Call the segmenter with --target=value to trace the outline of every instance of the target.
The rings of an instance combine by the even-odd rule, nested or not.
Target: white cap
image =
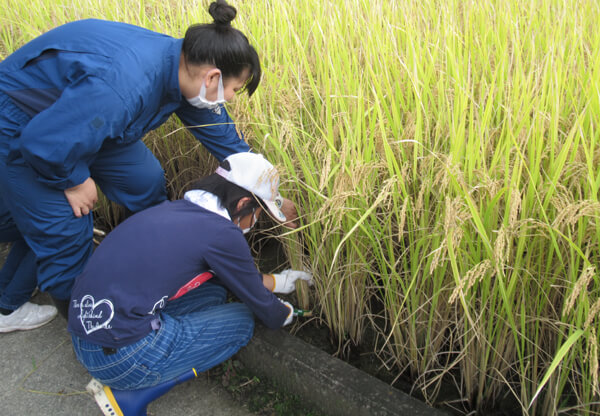
[[[229,171],[221,167],[217,167],[216,173],[231,182],[250,192],[262,200],[274,218],[281,222],[285,222],[286,218],[280,209],[284,200],[278,192],[279,184],[279,174],[272,164],[268,161],[260,154],[246,152],[233,154],[224,159],[229,162],[230,168]]]

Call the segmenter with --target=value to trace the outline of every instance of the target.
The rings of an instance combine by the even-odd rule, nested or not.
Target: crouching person
[[[255,316],[271,329],[289,324],[293,318],[293,306],[279,299],[274,293],[290,293],[296,279],[311,280],[308,273],[290,270],[277,275],[263,275],[257,270],[244,234],[252,227],[263,210],[282,223],[287,220],[280,210],[279,181],[277,171],[260,154],[238,153],[226,158],[215,173],[201,180],[182,200],[168,201],[133,215],[113,230],[98,247],[72,289],[68,326],[77,358],[94,378],[88,386],[105,414],[144,415],[147,404],[177,384],[226,360],[248,343],[253,334]],[[241,302],[226,303],[227,290],[231,291]]]

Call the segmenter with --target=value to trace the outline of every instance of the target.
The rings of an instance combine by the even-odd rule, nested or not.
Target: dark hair
[[[182,48],[186,63],[195,64],[213,64],[221,71],[223,78],[241,76],[244,70],[249,69],[249,78],[245,88],[250,97],[260,84],[261,68],[258,54],[245,35],[240,31],[231,26],[231,21],[235,18],[237,11],[234,7],[227,4],[225,0],[217,0],[209,5],[209,12],[215,22],[208,24],[196,24],[189,27],[186,32]]]
[[[228,181],[220,175],[213,173],[192,184],[190,189],[200,189],[211,193],[217,196],[220,201],[222,206],[227,210],[232,220],[237,217],[242,217],[251,213],[253,209],[261,207],[261,204],[253,194],[245,189],[233,183]],[[250,197],[251,201],[238,211],[236,206],[241,198]],[[224,169],[229,170],[231,169],[228,161],[224,161],[219,165]]]

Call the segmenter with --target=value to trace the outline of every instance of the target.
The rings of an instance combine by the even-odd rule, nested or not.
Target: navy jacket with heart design
[[[82,274],[76,279],[71,296],[68,328],[70,332],[90,342],[107,347],[117,348],[134,343],[152,331],[153,323],[169,301],[196,287],[206,279],[209,269],[216,275],[210,280],[224,285],[252,310],[255,315],[268,327],[277,328],[283,325],[290,310],[272,293],[263,286],[261,273],[257,270],[247,242],[241,230],[230,220],[185,200],[167,201],[131,216],[108,234],[93,254]]]

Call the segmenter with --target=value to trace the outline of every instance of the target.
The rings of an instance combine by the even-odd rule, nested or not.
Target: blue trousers
[[[16,227],[12,224],[2,224],[2,218],[6,218],[7,212],[3,205],[1,197],[0,200],[0,242],[12,242],[12,246],[8,256],[0,272],[0,308],[11,310],[15,310],[28,301],[37,285],[35,256],[23,239]]]
[[[205,371],[226,360],[247,344],[253,335],[254,317],[249,308],[241,303],[226,303],[226,289],[221,286],[207,282],[174,301],[170,301],[160,315],[160,329],[153,331],[136,343],[117,349],[116,353],[108,355],[104,353],[102,347],[72,335],[74,350],[78,359],[92,375],[104,384],[117,389],[130,390],[148,387],[173,379],[194,368],[199,372]]]
[[[38,174],[22,157],[7,162],[10,142],[18,139],[18,128],[12,125],[25,124],[29,118],[12,104],[6,96],[0,95],[0,214],[5,211],[0,223],[9,228],[16,227],[20,235],[13,241],[24,240],[35,256],[36,262],[37,285],[58,299],[69,299],[74,279],[79,275],[90,256],[93,248],[93,214],[79,218],[75,217],[63,191],[49,186],[37,179]],[[108,139],[98,152],[86,160],[92,177],[105,195],[110,199],[136,212],[166,200],[164,173],[158,161],[147,147],[140,140],[123,146]],[[21,279],[16,274],[12,279]]]

